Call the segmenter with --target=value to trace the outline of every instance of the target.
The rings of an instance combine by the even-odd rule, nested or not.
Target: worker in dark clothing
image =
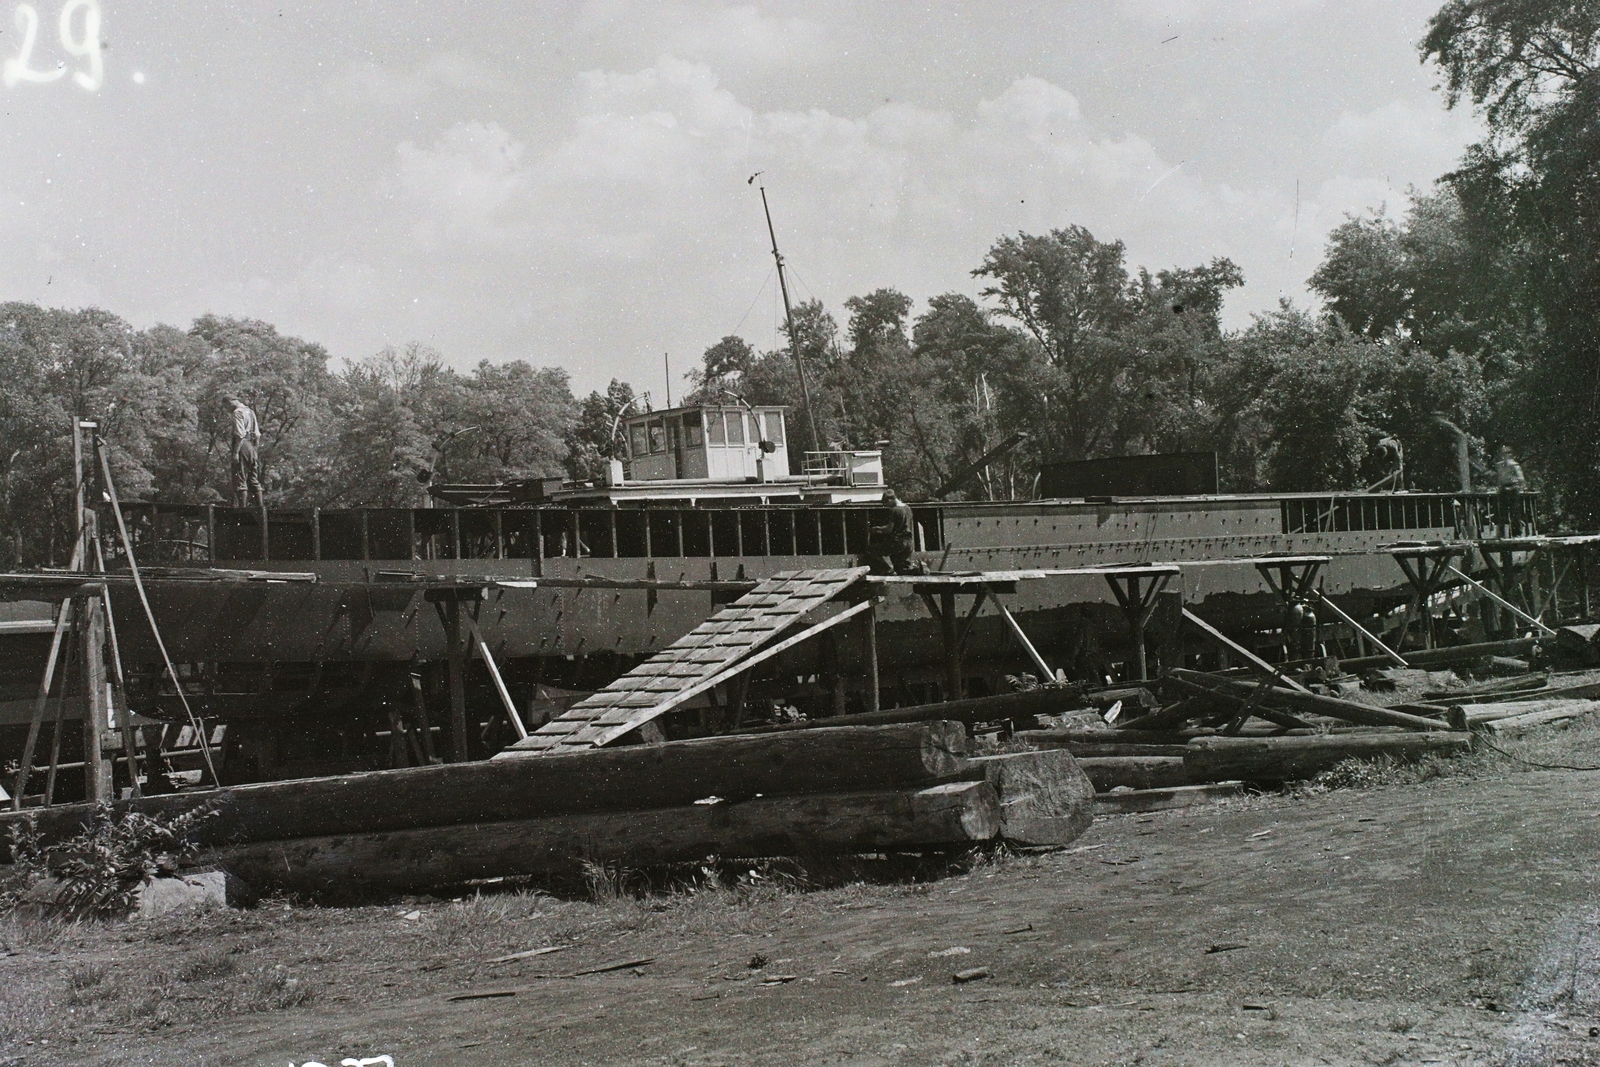
[[[255,413],[235,394],[229,393],[223,397],[232,410],[232,478],[234,506],[245,507],[252,503],[265,507],[259,475],[259,461],[258,450],[260,438],[259,424]]]
[[[918,569],[912,559],[914,541],[915,519],[911,507],[899,498],[894,489],[887,489],[882,499],[888,510],[879,513],[870,528],[868,551],[864,561],[876,574],[900,574],[917,573]]]
[[[1494,471],[1495,480],[1498,491],[1499,520],[1501,527],[1501,536],[1507,537],[1518,536],[1523,532],[1519,512],[1520,498],[1526,490],[1526,477],[1520,464],[1515,458],[1509,446],[1504,444],[1498,451]]]

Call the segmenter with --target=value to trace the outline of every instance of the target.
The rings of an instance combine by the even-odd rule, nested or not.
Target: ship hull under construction
[[[447,620],[433,589],[456,582],[483,586],[470,612],[515,701],[532,709],[548,693],[593,690],[669,644],[757,580],[788,570],[850,566],[868,546],[874,509],[865,505],[608,508],[554,506],[267,512],[247,508],[126,506],[150,604],[193,711],[214,723],[240,724],[234,735],[270,739],[249,775],[285,773],[296,760],[272,755],[288,733],[317,738],[315,766],[382,766],[388,712],[415,700],[446,702]],[[1387,547],[1404,542],[1454,542],[1533,532],[1532,496],[1396,493],[1341,496],[1264,495],[920,505],[915,508],[917,560],[935,572],[1059,570],[1174,563],[1181,571],[1154,601],[1144,633],[1149,673],[1194,657],[1180,621],[1184,606],[1271,660],[1288,654],[1283,599],[1254,562],[1263,557],[1325,557],[1316,584],[1345,613],[1378,633],[1416,593]],[[885,706],[998,691],[1009,674],[1040,671],[992,606],[979,610],[963,633],[961,694],[954,694],[934,605],[909,587],[889,595],[877,609],[877,653]],[[1070,677],[1099,682],[1137,678],[1137,656],[1127,614],[1103,576],[1072,573],[1017,584],[1005,602],[1047,661]],[[131,583],[113,582],[110,591],[133,710],[151,718],[179,721],[184,714]],[[855,643],[830,639],[788,653],[781,666],[800,686],[787,700],[809,714],[841,709],[826,680],[858,669]],[[38,672],[17,670],[0,713],[9,734],[28,722]],[[466,666],[467,702],[492,721],[498,697],[481,659]],[[1360,654],[1350,628],[1328,627],[1330,652]],[[18,652],[41,642],[42,633],[6,636]],[[475,755],[492,755],[494,739],[480,737]]]

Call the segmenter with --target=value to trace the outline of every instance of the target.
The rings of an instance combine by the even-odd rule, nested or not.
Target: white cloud
[[[432,241],[442,228],[481,239],[499,241],[506,233],[496,218],[527,178],[521,162],[524,149],[499,124],[474,122],[455,125],[431,148],[421,148],[409,140],[399,145],[399,184],[405,192],[428,210],[415,232],[424,241]]]
[[[720,66],[798,66],[827,56],[827,40],[820,24],[800,17],[774,18],[762,15],[753,5],[732,7],[660,9],[662,16],[679,24],[665,35],[662,47],[665,51],[688,58],[713,62]]]
[[[1228,254],[1216,237],[1232,225],[1269,240],[1274,220],[1261,201],[1193,174],[1137,136],[1102,134],[1086,117],[1076,95],[1043,79],[1025,76],[964,113],[894,102],[855,118],[818,109],[758,111],[743,103],[703,64],[665,55],[650,67],[628,73],[595,70],[581,76],[575,114],[563,137],[526,147],[497,124],[459,124],[430,148],[402,144],[397,181],[419,213],[413,232],[433,248],[448,244],[460,270],[481,270],[481,255],[492,254],[497,269],[528,278],[558,316],[613,302],[623,289],[632,308],[652,306],[637,290],[694,291],[711,320],[726,319],[766,272],[761,218],[744,180],[757,169],[766,172],[784,245],[801,274],[832,304],[869,286],[896,285],[921,298],[954,287],[972,289],[965,275],[999,234],[1083,223],[1104,239],[1127,238],[1133,259],[1156,268]],[[579,284],[597,261],[612,264],[607,285]],[[604,334],[622,329],[597,314],[585,328]],[[1253,239],[1234,238],[1243,259]],[[664,323],[683,309],[656,311]]]
[[[553,136],[482,122],[458,123],[427,146],[403,142],[392,184],[414,211],[410,233],[428,249],[427,273],[459,292],[466,278],[478,279],[473,299],[437,314],[480,315],[502,331],[536,331],[582,347],[545,354],[585,378],[628,374],[627,350],[651,334],[650,348],[693,353],[734,326],[769,267],[760,207],[744,179],[764,170],[782,245],[801,279],[800,297],[820,296],[837,312],[844,297],[888,284],[921,299],[952,288],[976,291],[967,273],[999,235],[1020,230],[1037,233],[1075,223],[1128,244],[1130,264],[1158,269],[1230,256],[1245,270],[1248,286],[1229,301],[1232,326],[1284,295],[1305,301],[1304,280],[1319,260],[1326,233],[1348,213],[1400,199],[1406,182],[1430,180],[1468,136],[1458,122],[1398,104],[1341,115],[1326,131],[1298,198],[1293,184],[1240,188],[1207,175],[1205,162],[1169,158],[1141,135],[1102,130],[1074,92],[1040,77],[1024,76],[964,110],[896,102],[851,117],[820,108],[758,110],[739,98],[706,63],[665,55],[640,70],[592,70],[577,77],[568,124]],[[365,286],[365,275],[333,273],[326,283],[349,296]],[[428,282],[421,277],[422,303],[399,309],[402,321],[426,321]],[[1383,149],[1399,139],[1410,144],[1397,169]],[[771,343],[764,324],[744,331],[759,344]],[[515,299],[496,288],[516,278]]]
[[[1322,147],[1340,171],[1361,170],[1383,175],[1401,188],[1411,184],[1424,185],[1457,164],[1464,148],[1483,134],[1481,126],[1467,111],[1448,111],[1441,107],[1424,107],[1396,100],[1364,113],[1344,111],[1322,137]]]

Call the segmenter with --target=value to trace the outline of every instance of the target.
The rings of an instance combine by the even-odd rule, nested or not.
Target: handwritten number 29
[[[85,69],[74,72],[73,81],[85,90],[97,91],[103,83],[103,64],[100,39],[101,14],[97,0],[67,0],[59,15],[59,39],[63,50],[69,55],[85,60]],[[54,71],[34,70],[29,65],[37,38],[39,21],[37,12],[31,4],[19,4],[15,10],[15,25],[23,33],[18,55],[5,61],[0,80],[8,89],[22,82],[45,83],[57,80],[66,74],[65,63],[60,63]],[[82,36],[74,36],[74,22],[79,9],[83,9]]]

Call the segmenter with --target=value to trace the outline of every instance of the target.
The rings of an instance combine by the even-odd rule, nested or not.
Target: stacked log
[[[976,844],[994,839],[1000,831],[1000,799],[986,780],[942,784],[919,790],[785,796],[647,810],[576,813],[534,819],[264,842],[222,849],[212,858],[218,866],[253,886],[287,889],[331,900],[359,899],[489,878],[570,873],[583,862],[644,868],[709,857],[811,856],[832,853],[875,852]]]
[[[1384,756],[1400,760],[1416,760],[1428,755],[1449,756],[1465,754],[1470,748],[1470,736],[1464,733],[1387,733],[1261,738],[1208,737],[1191,741],[1183,758],[1191,782],[1235,780],[1276,783],[1305,779],[1330,769],[1345,759]]]
[[[1068,844],[1087,830],[1095,812],[1096,787],[1071,753],[1061,749],[977,757],[971,761],[974,768],[981,771],[1000,799],[1000,836],[1010,843],[1026,846],[1058,846]]]
[[[193,835],[211,862],[259,890],[278,889],[346,901],[488,878],[572,873],[585,861],[639,868],[718,856],[753,857],[966,848],[1006,836],[1023,844],[1061,844],[1081,834],[1092,815],[1092,788],[1068,751],[968,760],[966,728],[958,722],[938,721],[705,739],[274,783],[124,801],[116,808],[166,816],[208,805],[218,810]],[[12,816],[31,819],[46,845],[70,838],[91,818],[94,809],[80,805]]]

